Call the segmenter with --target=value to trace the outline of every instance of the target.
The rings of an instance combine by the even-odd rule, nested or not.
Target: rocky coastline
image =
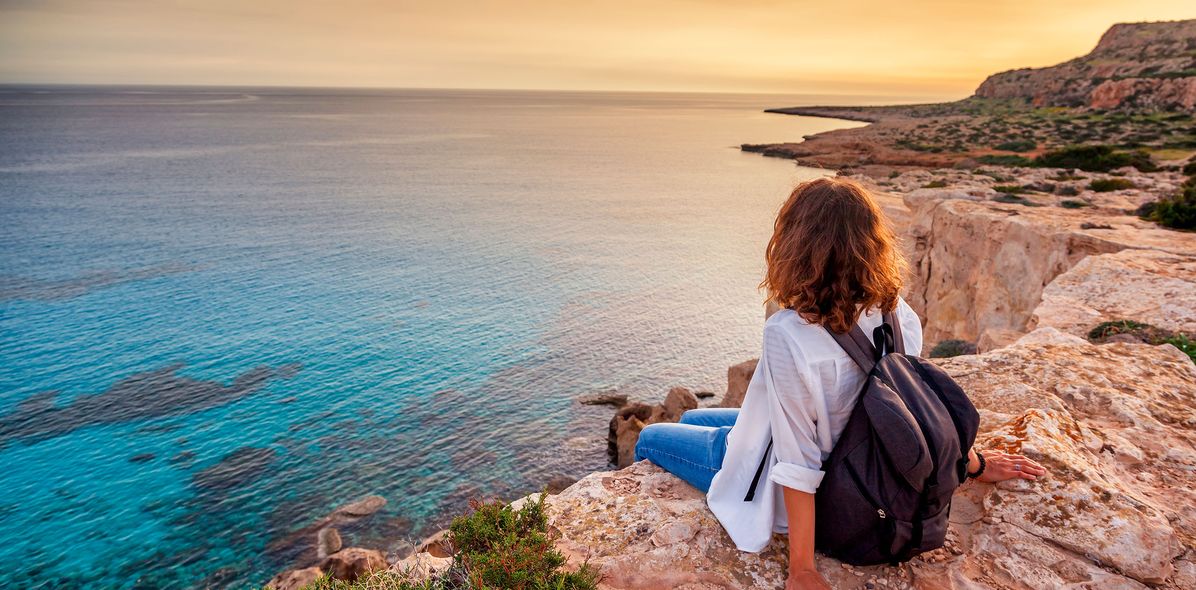
[[[1082,65],[1099,59],[1124,79],[1185,79],[1184,75],[1151,78],[1156,61],[1183,73],[1188,65],[1149,49],[1196,46],[1196,21],[1114,26],[1092,54],[1033,77],[1053,80],[1054,94],[1019,95],[1011,73],[999,74],[972,98],[957,103],[887,107],[799,107],[769,111],[871,122],[867,127],[818,134],[796,143],[748,146],[742,149],[836,170],[867,185],[878,197],[899,233],[912,270],[904,297],[924,320],[925,352],[962,385],[982,414],[979,446],[1023,453],[1048,467],[1051,475],[1037,482],[969,483],[956,495],[946,546],[899,566],[853,567],[819,556],[818,567],[836,589],[1103,588],[1142,590],[1196,588],[1196,233],[1167,228],[1142,217],[1143,207],[1170,198],[1190,183],[1196,156],[1192,104],[1134,95],[1109,106],[1104,80],[1094,81]],[[787,540],[782,534],[761,554],[739,553],[707,508],[702,494],[648,462],[632,462],[631,450],[645,424],[676,420],[685,410],[702,405],[739,407],[756,364],[749,359],[728,367],[727,389],[716,402],[677,386],[658,404],[640,403],[610,391],[580,401],[615,406],[608,430],[613,468],[572,482],[556,482],[545,503],[555,546],[575,569],[587,563],[602,575],[598,588],[767,589],[785,586]],[[381,567],[419,580],[452,563],[452,547],[441,533],[396,555],[338,546],[325,531],[339,512],[303,531],[320,563],[280,574],[267,586],[281,590],[299,589],[323,573],[347,580]],[[1130,148],[1141,145],[1148,162],[1097,169],[989,164],[1034,157],[1090,137]],[[1108,61],[1146,46],[1154,61],[1136,69]],[[1170,112],[1133,110],[1166,102]]]

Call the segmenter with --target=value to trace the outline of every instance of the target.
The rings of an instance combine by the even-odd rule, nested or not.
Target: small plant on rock
[[[933,347],[929,354],[929,358],[944,358],[974,354],[977,352],[977,346],[973,343],[958,339],[948,339],[940,342]]]
[[[1087,187],[1094,192],[1109,192],[1117,190],[1122,190],[1136,188],[1132,181],[1122,178],[1111,178],[1094,180]]]

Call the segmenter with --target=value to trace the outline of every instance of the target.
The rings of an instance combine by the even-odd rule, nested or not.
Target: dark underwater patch
[[[27,300],[41,301],[69,299],[81,296],[95,290],[131,282],[156,278],[169,275],[193,271],[200,268],[194,265],[174,263],[157,265],[134,269],[95,271],[60,280],[44,280],[13,276],[0,276],[0,301]]]
[[[184,365],[180,363],[131,376],[115,383],[102,393],[81,395],[62,406],[56,405],[57,391],[40,392],[24,400],[11,412],[0,416],[0,446],[16,441],[33,442],[54,438],[90,426],[114,424],[185,415],[224,405],[260,390],[270,379],[282,374],[293,374],[298,370],[294,364],[277,368],[261,366],[250,369],[237,376],[227,386],[218,381],[197,379],[177,374]]]

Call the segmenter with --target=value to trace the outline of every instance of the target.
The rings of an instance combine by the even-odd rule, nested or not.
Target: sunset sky
[[[1111,23],[1196,18],[1196,4],[1191,0],[1161,1],[878,1],[688,0],[526,1],[478,2],[345,0],[0,0],[0,82],[196,84],[382,87],[583,89],[919,95],[946,97],[966,96],[989,73],[1016,67],[1050,65],[1087,52]]]

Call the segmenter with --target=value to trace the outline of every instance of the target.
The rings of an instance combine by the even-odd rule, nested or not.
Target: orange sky
[[[520,88],[872,94],[965,97],[989,73],[1015,67],[1050,65],[1089,51],[1108,26],[1116,22],[1196,18],[1196,2],[1183,1],[859,1],[813,2],[770,0],[627,0],[538,2],[514,0],[500,2],[341,0],[0,0],[0,82],[201,84],[466,88]]]

